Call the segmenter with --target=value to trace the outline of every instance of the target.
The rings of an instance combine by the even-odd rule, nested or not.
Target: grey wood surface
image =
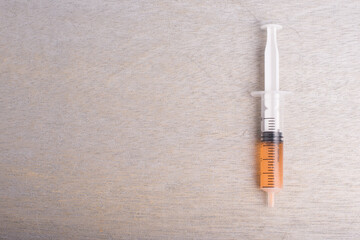
[[[0,239],[300,239],[360,239],[360,136],[360,57],[360,1],[350,1],[137,1],[10,1],[0,0],[0,111],[1,116],[0,207]],[[265,195],[257,188],[255,147],[259,134],[259,100],[250,96],[251,91],[262,90],[265,34],[259,27],[266,20],[282,24],[284,28],[278,35],[280,54],[280,89],[294,92],[285,105],[285,130],[284,190],[277,195],[274,210],[265,207]]]

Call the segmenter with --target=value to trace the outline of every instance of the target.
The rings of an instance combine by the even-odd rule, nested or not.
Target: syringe
[[[265,91],[261,91],[251,92],[252,96],[261,97],[261,140],[259,144],[259,154],[260,188],[267,193],[268,199],[268,207],[274,207],[274,195],[282,189],[283,183],[283,149],[282,122],[280,118],[280,99],[285,92],[279,90],[279,56],[276,37],[277,30],[283,29],[280,25],[272,24],[262,25],[261,29],[267,29],[267,39],[265,51],[265,72],[264,70]]]

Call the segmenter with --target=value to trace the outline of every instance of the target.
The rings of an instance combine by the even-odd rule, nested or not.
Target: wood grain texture
[[[0,5],[0,112],[1,119],[0,204],[0,239],[289,239],[293,240],[320,239],[360,239],[360,162],[360,98],[359,41],[360,1],[333,1],[213,1],[9,1],[1,0]],[[262,89],[264,34],[260,29],[261,22],[269,20],[282,24],[284,28],[279,34],[281,89],[296,92],[288,99],[285,111],[285,133],[284,190],[276,196],[276,208],[268,209],[265,205],[265,194],[258,189],[256,178],[255,146],[259,130],[259,100],[249,96],[251,91]]]

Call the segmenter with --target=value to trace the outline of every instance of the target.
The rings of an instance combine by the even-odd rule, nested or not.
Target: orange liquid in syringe
[[[259,168],[260,172],[260,188],[265,189],[273,188],[277,189],[281,189],[283,185],[283,142],[269,142],[265,141],[259,143],[260,164]]]

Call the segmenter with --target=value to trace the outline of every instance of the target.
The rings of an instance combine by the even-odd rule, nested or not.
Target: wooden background
[[[159,1],[46,1],[42,0],[14,1],[0,0],[0,114],[1,118],[0,205],[0,239],[288,239],[360,239],[360,67],[360,1],[328,1]],[[261,23],[271,20],[284,26],[279,34],[281,89],[296,93],[286,101],[285,118],[285,188],[276,198],[276,208],[270,209],[265,206],[265,194],[258,189],[256,179],[255,146],[259,133],[259,100],[250,96],[251,91],[262,90],[265,32],[260,30]]]

